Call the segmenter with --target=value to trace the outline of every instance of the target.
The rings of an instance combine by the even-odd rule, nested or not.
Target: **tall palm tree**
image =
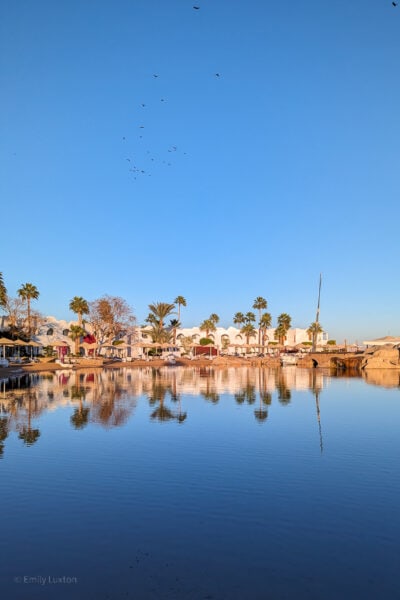
[[[0,308],[5,308],[7,303],[7,290],[3,279],[3,275],[0,271]]]
[[[262,310],[266,310],[267,308],[267,302],[265,298],[261,297],[257,297],[254,301],[252,308],[258,310],[259,316],[259,337],[258,342],[260,346],[261,344],[261,326]]]
[[[319,322],[314,321],[316,322],[311,323],[311,324],[307,330],[309,337],[312,341],[312,348],[315,352],[318,335],[318,334],[323,332],[323,329]]]
[[[170,319],[170,326],[173,332],[173,342],[175,346],[176,344],[176,340],[177,330],[181,325],[181,324],[178,319]]]
[[[83,315],[89,313],[89,307],[88,303],[85,299],[81,297],[76,296],[69,302],[69,309],[73,312],[78,315],[78,324],[81,329],[82,327],[82,321]]]
[[[286,313],[282,313],[278,316],[277,323],[278,321],[278,326],[282,325],[285,329],[287,332],[290,328],[291,324],[291,316]]]
[[[174,301],[175,302],[173,303],[178,305],[178,320],[180,323],[180,310],[181,306],[186,307],[187,305],[186,299],[182,296],[177,296]]]
[[[220,319],[218,315],[214,313],[212,313],[209,318],[210,321],[214,323],[215,326],[219,321]]]
[[[247,322],[241,329],[241,333],[245,335],[246,337],[246,343],[249,344],[249,341],[250,337],[254,337],[256,333],[256,330],[254,326],[251,322]]]
[[[263,313],[260,319],[260,329],[262,332],[262,339],[261,341],[263,348],[265,345],[266,330],[271,326],[272,319],[271,314],[266,312],[267,313]]]
[[[212,332],[216,331],[216,327],[214,322],[213,322],[210,318],[205,320],[200,324],[199,329],[206,332],[206,338],[210,337],[209,336],[210,331]]]
[[[254,323],[256,319],[256,318],[253,312],[249,311],[245,314],[245,320],[246,324]]]
[[[291,324],[291,316],[286,313],[281,313],[276,320],[278,325],[275,331],[275,338],[279,340],[279,343],[283,343],[287,336],[287,333],[290,328]]]
[[[75,345],[75,355],[79,355],[79,346],[80,338],[85,335],[86,332],[85,332],[84,328],[79,325],[71,325],[69,334],[70,338],[74,341]]]
[[[27,303],[28,332],[29,336],[31,333],[31,300],[37,300],[40,294],[36,286],[30,283],[27,283],[22,285],[20,289],[17,290],[18,295],[23,301]]]
[[[241,325],[243,325],[245,322],[245,317],[243,313],[242,312],[238,312],[234,314],[233,320],[234,324]]]
[[[164,323],[166,318],[173,312],[175,308],[175,304],[173,304],[162,302],[158,302],[156,303],[148,304],[150,311],[147,321],[153,324],[157,323],[161,329],[164,327]]]

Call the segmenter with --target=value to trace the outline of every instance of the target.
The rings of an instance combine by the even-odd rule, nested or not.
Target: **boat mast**
[[[320,304],[321,285],[322,283],[322,275],[320,272],[319,284],[318,299],[316,315],[315,324],[317,330],[319,324]],[[314,352],[316,351],[317,331],[313,331],[313,342],[312,351]]]

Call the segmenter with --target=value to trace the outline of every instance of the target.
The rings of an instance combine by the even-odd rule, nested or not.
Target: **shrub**
[[[209,345],[214,343],[214,341],[212,339],[208,338],[201,338],[199,342],[200,345],[203,346]]]
[[[336,340],[331,339],[333,340],[328,340],[327,343],[327,345],[336,345]]]

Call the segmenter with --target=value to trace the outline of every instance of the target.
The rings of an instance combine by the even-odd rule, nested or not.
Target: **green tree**
[[[175,346],[176,344],[177,329],[181,326],[181,324],[178,319],[170,319],[170,327],[172,331],[173,335],[173,342]]]
[[[246,313],[244,317],[245,317],[245,322],[246,324],[250,324],[255,322],[256,318],[253,312],[250,311]]]
[[[31,300],[37,300],[40,294],[36,286],[30,283],[27,283],[22,285],[20,289],[17,290],[18,295],[27,305],[28,332],[29,337],[31,334]]]
[[[280,342],[278,343],[283,345],[286,338],[287,331],[285,327],[281,324],[276,327],[274,334],[274,338]]]
[[[272,319],[271,314],[266,312],[262,314],[260,321],[260,329],[262,333],[261,337],[261,341],[263,348],[265,345],[266,331],[271,325]]]
[[[210,332],[214,332],[216,331],[216,327],[214,322],[209,318],[210,319],[206,319],[200,324],[199,328],[201,331],[205,331],[207,339],[209,336]]]
[[[214,323],[215,326],[219,321],[220,319],[218,315],[214,313],[212,313],[209,318],[210,321]]]
[[[79,346],[80,338],[84,336],[86,332],[84,328],[79,325],[71,325],[69,334],[70,338],[74,341],[75,345],[75,354],[78,355],[79,353]]]
[[[267,302],[265,298],[261,297],[257,297],[254,301],[252,308],[256,310],[258,310],[259,316],[259,337],[258,342],[260,346],[261,344],[261,325],[262,311],[267,309]]]
[[[174,311],[176,305],[172,304],[163,302],[153,303],[148,305],[150,312],[146,320],[152,324],[158,324],[162,330],[164,326],[165,319]]]
[[[7,290],[3,279],[3,275],[0,271],[0,308],[1,308],[5,309],[7,305]]]
[[[185,298],[182,296],[177,296],[174,301],[174,305],[178,305],[178,317],[177,317],[179,322],[181,321],[180,316],[180,312],[181,306],[185,307],[187,306],[187,302]]]
[[[283,344],[287,337],[287,333],[290,328],[291,324],[291,317],[286,313],[281,313],[277,319],[277,327],[275,331],[275,339],[278,339],[279,343]]]
[[[242,312],[238,312],[234,314],[233,320],[234,324],[241,325],[243,325],[245,322],[245,317],[243,313]]]
[[[256,334],[256,330],[253,324],[249,322],[245,324],[244,324],[242,328],[241,327],[241,332],[246,338],[246,343],[249,344],[249,341],[250,337],[254,337]]]
[[[148,304],[150,311],[145,321],[150,324],[150,329],[147,331],[151,337],[153,342],[158,343],[168,343],[171,339],[171,335],[165,326],[165,320],[170,314],[174,312],[175,306],[174,304],[162,302]]]
[[[81,297],[76,296],[69,302],[69,309],[73,312],[78,315],[78,324],[82,329],[83,323],[83,314],[89,314],[89,304],[85,299]]]
[[[312,349],[315,350],[317,343],[318,334],[322,333],[323,329],[319,322],[313,322],[309,327],[307,330],[307,335],[308,333],[309,338],[312,342]]]

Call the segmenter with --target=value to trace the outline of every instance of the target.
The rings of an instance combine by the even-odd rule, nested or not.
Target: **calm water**
[[[399,493],[400,421],[399,373],[377,373],[365,378],[335,378],[321,372],[287,368],[272,371],[242,368],[228,370],[165,368],[27,375],[0,385],[1,552],[0,587],[4,600],[29,598],[92,599],[115,598],[155,599],[274,599],[399,599],[400,529]]]

